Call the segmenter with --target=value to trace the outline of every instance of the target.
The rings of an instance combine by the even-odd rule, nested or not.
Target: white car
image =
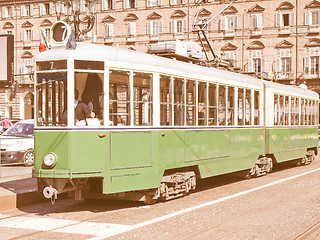
[[[32,166],[34,163],[34,119],[24,120],[18,122],[13,125],[8,129],[0,136],[1,156],[1,164],[24,164],[27,166]]]

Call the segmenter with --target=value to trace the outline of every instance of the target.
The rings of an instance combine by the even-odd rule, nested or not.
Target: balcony
[[[262,28],[254,28],[250,29],[251,36],[261,36],[262,34]]]
[[[224,37],[226,38],[230,38],[235,36],[235,30],[233,29],[229,30],[225,30],[224,33]]]
[[[25,40],[24,42],[23,40],[23,48],[31,48],[32,46],[32,42],[30,41]]]
[[[320,25],[311,25],[309,26],[308,27],[308,33],[311,34],[319,33],[320,31]]]
[[[276,76],[277,78],[277,79],[281,80],[285,80],[292,79],[293,77],[293,73],[291,72],[278,72]]]
[[[290,35],[292,33],[291,28],[290,26],[280,26],[279,29],[279,34],[282,35]]]
[[[114,37],[105,37],[104,39],[104,43],[105,43],[109,44],[107,43],[113,43],[114,41]]]
[[[153,34],[149,36],[149,41],[159,41],[159,34]]]
[[[137,42],[136,41],[136,36],[134,35],[130,35],[126,37],[126,41],[129,43]]]

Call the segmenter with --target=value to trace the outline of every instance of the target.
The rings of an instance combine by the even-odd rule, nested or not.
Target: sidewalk
[[[7,174],[1,174],[0,183],[0,211],[8,210],[42,202],[46,200],[41,193],[37,193],[37,180],[31,177],[31,173],[27,174],[24,173],[24,175],[10,176]],[[3,173],[3,171],[0,172]]]

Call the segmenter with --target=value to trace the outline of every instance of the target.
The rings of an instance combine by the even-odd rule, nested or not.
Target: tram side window
[[[279,125],[283,125],[285,124],[285,120],[284,107],[284,96],[280,95],[279,98],[279,110],[280,120]]]
[[[171,77],[162,75],[160,77],[160,125],[163,126],[168,126],[172,125],[172,106],[171,95],[172,91],[171,86]]]
[[[315,124],[314,121],[314,114],[315,116],[314,109],[314,101],[310,100],[310,108],[309,106],[310,111],[310,115],[309,119],[310,119],[309,123],[310,125],[314,125]]]
[[[74,82],[75,89],[75,96],[79,102],[75,110],[75,117],[76,125],[100,125],[103,121],[103,78],[103,74],[91,73],[85,73],[75,72],[75,84]],[[89,111],[89,114],[84,112],[83,110],[88,111]],[[80,112],[80,108],[84,108],[83,109]]]
[[[315,123],[316,125],[319,124],[319,116],[318,112],[319,106],[319,102],[317,101],[315,101]]]
[[[288,96],[284,96],[284,125],[289,125],[289,98]]]
[[[210,83],[209,86],[209,100],[208,105],[209,109],[208,110],[209,114],[208,119],[208,124],[211,125],[217,125],[217,102],[216,85]]]
[[[309,106],[308,104],[309,108],[309,112],[308,110],[309,116],[309,122],[308,120],[309,125],[313,125],[313,101],[309,100]]]
[[[228,90],[228,94],[227,111],[227,121],[228,125],[234,125],[234,89],[233,87],[229,87]]]
[[[305,103],[305,99],[301,99],[301,123],[299,124],[304,125],[306,125],[306,120],[305,122],[306,118],[306,112]]]
[[[259,91],[254,91],[254,125],[260,125],[260,95]]]
[[[252,90],[246,89],[245,94],[245,125],[251,125],[251,108],[252,104],[251,95],[251,91]]]
[[[130,125],[130,102],[129,79],[129,72],[125,71],[110,70],[109,81],[109,118],[111,124],[119,126],[126,125]]]
[[[203,82],[199,82],[198,85],[198,125],[201,126],[207,125],[206,119],[207,115],[207,83]]]
[[[279,114],[280,110],[279,101],[279,96],[275,94],[274,97],[274,125],[279,125],[279,121],[280,117]]]
[[[196,116],[195,117],[196,110],[196,82],[192,80],[186,80],[186,125],[191,126],[197,125],[195,124]]]
[[[226,125],[226,87],[220,85],[218,89],[219,94],[218,97],[218,124],[221,125]]]
[[[291,123],[289,123],[293,126],[296,125],[295,122],[295,116],[296,112],[295,105],[295,98],[293,97],[291,97],[291,104],[290,108],[291,118]]]
[[[295,98],[295,125],[299,125],[299,98]]]
[[[244,89],[239,88],[238,91],[238,125],[244,125]]]
[[[184,80],[180,78],[175,78],[174,81],[174,125],[177,126],[183,126],[184,124]]]
[[[59,73],[37,73],[37,79],[36,92],[38,100],[36,104],[37,114],[37,126],[65,126],[67,122],[67,72],[61,72]]]
[[[153,107],[152,100],[152,74],[134,72],[133,80],[134,108],[134,125],[136,126],[147,125],[152,125],[152,105]]]

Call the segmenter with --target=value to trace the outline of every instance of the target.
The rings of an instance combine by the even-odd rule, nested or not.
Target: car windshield
[[[33,136],[34,126],[33,124],[23,123],[17,123],[10,127],[4,134],[3,132],[3,136],[18,136],[16,137]]]

